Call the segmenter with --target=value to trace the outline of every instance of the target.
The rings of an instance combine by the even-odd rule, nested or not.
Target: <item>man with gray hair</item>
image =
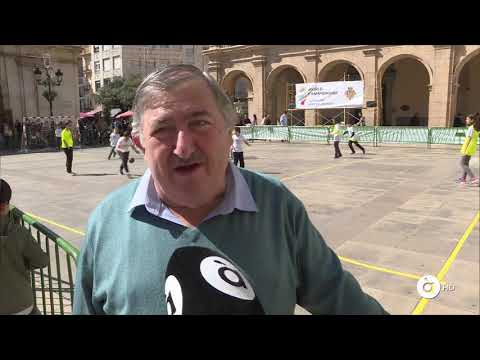
[[[338,258],[312,224],[302,203],[279,180],[233,166],[227,159],[232,142],[231,133],[236,115],[230,100],[211,77],[191,65],[175,65],[148,75],[137,90],[134,102],[134,121],[138,127],[148,169],[142,177],[113,192],[92,213],[78,262],[73,314],[188,314],[188,308],[201,309],[205,303],[205,313],[224,313],[229,299],[239,307],[254,299],[261,305],[250,308],[254,314],[261,308],[265,314],[293,314],[296,303],[315,314],[386,314],[381,305],[363,291],[351,274],[343,270]],[[175,276],[171,275],[172,263],[180,248],[200,252],[222,254],[203,258],[183,256]],[[218,303],[218,312],[210,310]]]

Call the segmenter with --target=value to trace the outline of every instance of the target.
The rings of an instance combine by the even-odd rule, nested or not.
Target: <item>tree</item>
[[[137,76],[132,76],[127,79],[122,77],[115,77],[111,83],[105,85],[101,88],[99,90],[95,97],[96,98],[96,102],[102,104],[104,117],[109,123],[111,109],[120,108],[124,112],[130,110],[132,107],[137,87],[139,86],[142,80],[141,76],[135,75]]]

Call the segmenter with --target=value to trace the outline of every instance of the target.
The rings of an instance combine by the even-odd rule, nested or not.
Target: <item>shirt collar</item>
[[[245,180],[240,171],[236,166],[229,162],[227,170],[227,179],[226,190],[223,201],[202,221],[205,221],[219,215],[226,215],[231,213],[236,209],[241,211],[254,212],[258,211],[255,201]],[[129,213],[135,208],[142,205],[146,207],[147,211],[154,215],[179,224],[183,224],[176,217],[160,199],[155,189],[150,169],[147,169],[141,179],[127,210]]]

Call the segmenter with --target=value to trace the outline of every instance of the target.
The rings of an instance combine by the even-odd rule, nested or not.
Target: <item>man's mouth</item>
[[[188,175],[192,173],[200,167],[202,165],[199,163],[192,163],[194,164],[182,165],[178,166],[174,168],[175,172],[181,175]]]

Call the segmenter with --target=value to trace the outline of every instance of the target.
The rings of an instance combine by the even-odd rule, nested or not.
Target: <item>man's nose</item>
[[[192,154],[195,150],[195,147],[192,135],[187,131],[181,130],[177,132],[177,137],[175,147],[174,154],[183,159],[189,159]]]

